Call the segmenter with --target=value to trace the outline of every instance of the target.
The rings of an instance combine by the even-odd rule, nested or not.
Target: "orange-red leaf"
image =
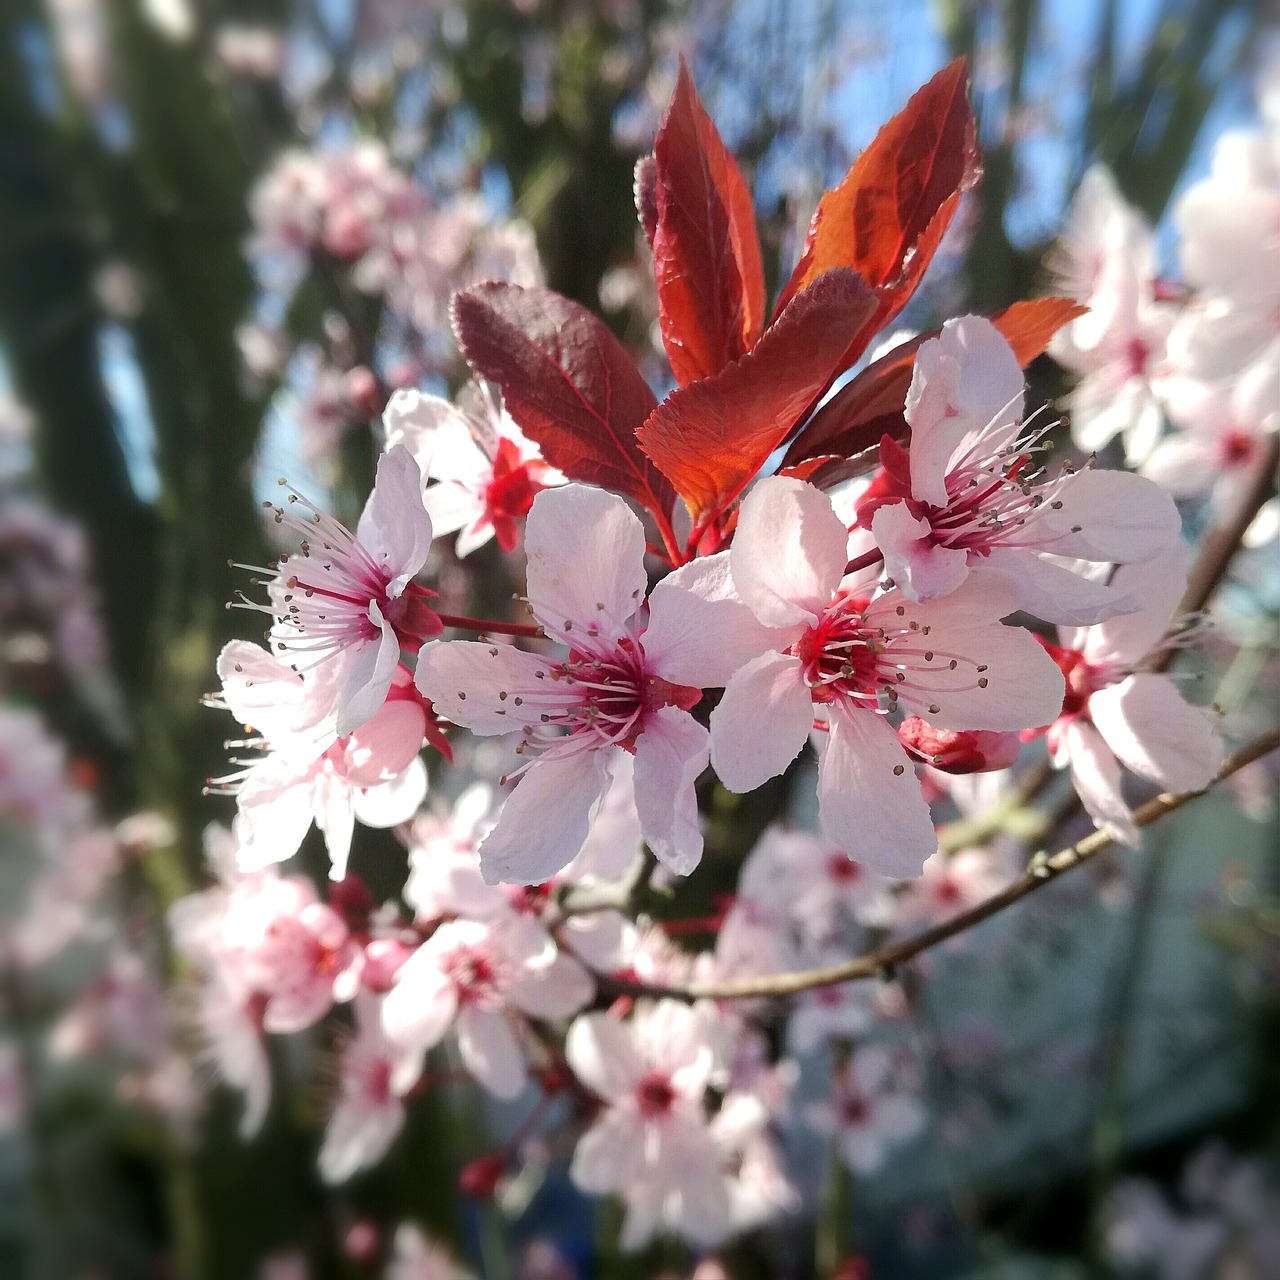
[[[880,324],[886,323],[905,302],[918,283],[954,213],[960,193],[972,186],[981,174],[975,126],[967,95],[967,72],[964,60],[956,60],[937,74],[910,99],[905,109],[884,126],[837,187],[825,193],[815,212],[799,263],[779,298],[778,310],[827,270],[849,266],[867,282],[883,291]]]
[[[846,458],[863,457],[868,471],[875,465],[875,448],[885,432],[899,439],[906,435],[906,427],[901,415],[912,376],[915,355],[921,344],[938,334],[935,329],[899,345],[861,371],[813,416],[803,433],[793,443],[784,459],[784,466],[793,470],[805,460],[834,455]],[[1044,351],[1055,332],[1088,309],[1068,298],[1051,297],[1016,302],[991,317],[992,322],[1009,342],[1021,366],[1026,366]],[[860,473],[844,467],[842,478]],[[832,467],[823,474],[835,474]]]
[[[786,437],[839,370],[852,333],[859,331],[876,308],[876,298],[850,271],[831,271],[798,297],[779,320],[767,330],[753,350],[715,376],[676,390],[657,408],[638,433],[643,450],[669,478],[699,524],[721,514]]]
[[[764,323],[766,302],[762,262],[750,193],[739,168],[699,100],[687,67],[682,61],[676,90],[655,140],[653,173],[657,223],[652,236],[662,335],[677,382],[682,385],[714,375],[753,346]],[[643,222],[651,205],[647,198],[638,201]]]
[[[636,500],[654,513],[662,526],[669,521],[675,495],[667,481],[638,447],[636,431],[656,406],[656,398],[625,349],[602,321],[578,304],[551,291],[485,281],[455,295],[452,308],[455,334],[472,368],[500,386],[506,408],[522,431],[539,445],[546,459],[570,478],[595,484]]]

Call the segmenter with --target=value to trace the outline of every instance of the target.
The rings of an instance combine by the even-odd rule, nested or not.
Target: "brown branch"
[[[1070,870],[1086,862],[1115,844],[1111,836],[1097,829],[1078,842],[1051,855],[1041,852],[1033,858],[1026,871],[1006,888],[973,907],[906,940],[883,946],[845,962],[825,967],[746,980],[670,986],[612,978],[601,979],[601,986],[611,994],[664,997],[686,1000],[754,998],[789,995],[819,987],[890,974],[895,967],[1000,912]],[[1280,729],[1274,729],[1227,758],[1212,786],[1280,747]],[[1205,793],[1199,791],[1176,795],[1164,793],[1139,806],[1133,815],[1136,825],[1143,828]]]

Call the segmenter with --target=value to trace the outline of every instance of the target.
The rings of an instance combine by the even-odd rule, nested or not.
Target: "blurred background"
[[[252,1143],[185,1038],[163,923],[166,907],[204,882],[201,831],[231,806],[201,788],[225,769],[225,724],[202,706],[222,643],[257,630],[227,604],[271,553],[259,508],[280,475],[353,522],[371,485],[382,406],[397,387],[454,393],[467,375],[448,328],[450,292],[480,278],[548,285],[604,315],[660,392],[668,386],[651,271],[633,207],[632,167],[650,146],[682,57],[754,190],[770,287],[791,269],[816,200],[918,86],[956,55],[969,59],[985,172],[902,323],[919,330],[966,309],[987,312],[1048,289],[1044,261],[1085,167],[1100,160],[1156,229],[1164,266],[1177,273],[1170,202],[1208,172],[1215,139],[1257,120],[1255,83],[1277,36],[1268,0],[182,0],[0,0],[0,1165],[0,1277],[236,1280],[381,1275],[417,1280],[449,1274],[393,1234],[413,1222],[486,1278],[689,1275],[693,1261],[679,1250],[627,1259],[608,1244],[609,1222],[554,1177],[526,1188],[520,1214],[461,1196],[457,1172],[515,1121],[448,1087],[414,1099],[407,1133],[379,1169],[338,1189],[322,1186],[313,1159],[332,1083],[325,1044],[305,1033],[272,1044],[278,1103]],[[1262,766],[1159,832],[1160,874],[1121,855],[935,956],[911,1032],[925,1051],[930,1133],[842,1204],[845,1238],[875,1276],[1045,1275],[1280,1276],[1280,1203],[1267,1186],[1280,1145],[1280,877],[1271,774]],[[1229,714],[1275,723],[1277,570],[1260,558],[1233,583],[1205,663]],[[734,1276],[809,1275],[823,1150],[811,1134],[789,1150],[806,1208],[769,1238],[742,1242],[724,1264]],[[355,863],[378,894],[399,890],[404,852],[387,833],[359,830]],[[1031,369],[1035,398],[1062,394],[1065,376],[1047,357]],[[511,591],[495,553],[477,590],[497,600]]]

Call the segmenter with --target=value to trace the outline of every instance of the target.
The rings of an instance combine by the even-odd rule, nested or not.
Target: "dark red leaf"
[[[661,528],[668,528],[675,495],[670,485],[639,448],[635,432],[656,406],[656,398],[624,348],[603,322],[581,306],[551,291],[486,281],[459,293],[453,299],[453,325],[459,344],[475,371],[500,386],[507,410],[524,433],[539,445],[546,460],[572,479],[595,484],[631,498],[654,513]]]
[[[687,67],[682,61],[676,89],[654,143],[657,224],[651,242],[654,251],[661,331],[676,380],[681,386],[716,374],[754,345],[764,324],[766,303],[762,262],[749,189],[734,159],[699,100]],[[647,212],[641,205],[642,223]]]
[[[879,325],[887,323],[915,289],[953,215],[961,192],[975,184],[981,172],[974,120],[967,96],[967,69],[960,58],[935,75],[881,131],[855,162],[839,185],[825,193],[816,209],[799,263],[779,298],[777,311],[823,273],[837,267],[850,267],[883,293]]]
[[[657,189],[657,170],[655,157],[651,153],[640,158],[636,163],[634,172],[633,189],[634,199],[640,223],[652,251],[658,220]]]
[[[850,271],[835,271],[825,276],[800,295],[750,352],[716,376],[676,390],[655,411],[639,432],[640,444],[684,498],[698,526],[722,513],[774,450],[779,446],[837,373],[851,334],[861,328],[875,308],[875,297]]]
[[[865,368],[816,412],[803,432],[793,443],[783,461],[790,474],[804,460],[825,455],[864,456],[869,464],[853,474],[859,474],[875,465],[874,447],[885,432],[897,439],[904,439],[907,429],[902,413],[913,370],[915,354],[922,343],[938,335],[936,329],[900,344]],[[1011,345],[1020,364],[1024,367],[1042,353],[1057,330],[1088,309],[1070,299],[1051,297],[1015,303],[992,316],[991,321]]]

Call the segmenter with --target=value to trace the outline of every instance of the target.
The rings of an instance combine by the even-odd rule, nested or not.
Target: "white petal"
[[[724,787],[735,792],[747,792],[784,771],[804,746],[813,720],[812,698],[802,678],[801,659],[770,651],[745,666],[728,682],[723,698],[711,716],[711,762]]]
[[[346,1100],[340,1101],[329,1122],[318,1160],[320,1174],[325,1183],[334,1184],[344,1182],[360,1170],[377,1164],[390,1148],[404,1123],[405,1113],[403,1105],[397,1097],[379,1106],[357,1105]]]
[[[354,803],[355,791],[348,781],[327,768],[317,776],[314,800],[316,824],[324,836],[330,859],[330,878],[337,882],[345,877],[355,823]]]
[[[555,1020],[569,1017],[581,1010],[594,997],[595,985],[591,977],[579,962],[571,956],[561,953],[556,955],[550,964],[517,979],[506,987],[505,996],[524,1013],[536,1018]]]
[[[1184,544],[1177,542],[1160,556],[1140,565],[1123,565],[1116,571],[1112,583],[1113,589],[1133,599],[1138,607],[1125,615],[1108,620],[1072,641],[1094,663],[1133,663],[1145,656],[1166,633],[1185,591],[1188,576],[1189,554]]]
[[[575,1019],[568,1032],[565,1044],[566,1057],[576,1076],[603,1100],[617,1100],[629,1096],[637,1087],[645,1072],[644,1066],[636,1052],[632,1036],[628,1028],[617,1019],[602,1013],[591,1013]]]
[[[1127,767],[1173,792],[1189,792],[1205,788],[1216,775],[1225,755],[1222,741],[1207,710],[1187,704],[1169,677],[1151,672],[1135,674],[1098,692],[1089,699],[1089,715],[1107,744]]]
[[[237,865],[241,871],[254,871],[289,858],[296,852],[313,821],[314,776],[283,771],[274,760],[269,758],[255,768],[243,782],[236,797],[241,830],[244,835],[237,856]]]
[[[789,478],[772,476],[759,482],[743,501],[730,555],[732,578],[741,599],[767,627],[804,627],[828,606],[843,576],[847,558],[847,531],[825,495],[811,485]]]
[[[602,1114],[577,1143],[570,1169],[570,1178],[579,1189],[589,1194],[607,1194],[628,1186],[644,1167],[644,1124],[634,1113],[611,1110]]]
[[[291,736],[304,692],[304,680],[287,665],[279,661],[261,646],[244,641],[232,641],[222,648],[217,660],[217,672],[222,685],[223,697],[232,713],[241,724],[259,732],[270,742],[283,742]]]
[[[485,1011],[472,1006],[461,1009],[457,1022],[458,1047],[465,1067],[481,1085],[500,1098],[509,1099],[518,1096],[527,1081],[524,1055],[507,1019],[502,1014]]]
[[[919,601],[949,594],[963,583],[969,573],[968,552],[959,548],[947,548],[935,544],[930,540],[931,528],[927,521],[913,517],[905,501],[878,507],[872,518],[872,534],[884,557],[884,571],[910,600]]]
[[[577,483],[560,488],[543,490],[536,496],[526,521],[527,593],[533,614],[553,638],[572,645],[572,628],[583,634],[591,626],[610,639],[626,635],[626,622],[641,603],[648,583],[644,565],[645,541],[642,523],[620,497]]]
[[[819,823],[824,834],[855,859],[878,873],[897,878],[919,877],[925,860],[938,849],[932,819],[914,770],[894,731],[874,712],[856,711],[832,715],[828,745],[820,758],[818,784]]]
[[[977,730],[1008,731],[1049,725],[1061,712],[1066,687],[1062,672],[1029,630],[998,624],[966,632],[951,632],[948,627],[933,625],[925,644],[936,647],[931,671],[910,673],[906,682],[898,686],[898,700],[903,709],[926,718],[935,727],[946,730]],[[948,668],[947,653],[964,658],[953,672]],[[974,664],[986,667],[979,675]]]
[[[1100,470],[1089,468],[1070,476],[1056,492],[1055,501],[1063,504],[1061,508],[1040,507],[1033,526],[1037,533],[1049,535],[1039,548],[1055,554],[1122,563],[1140,562],[1153,558],[1178,540],[1182,522],[1171,497],[1148,478],[1121,471]]]
[[[649,595],[650,617],[641,640],[651,666],[663,679],[700,688],[723,687],[738,668],[767,649],[785,647],[791,634],[765,627],[738,597],[730,572],[728,551],[713,556],[696,559],[663,579]]]
[[[431,522],[422,501],[422,474],[415,459],[404,445],[396,445],[379,458],[374,486],[360,519],[357,531],[358,540],[384,568],[391,580],[390,593],[394,596],[411,577],[421,569],[429,552],[433,534]]]
[[[387,782],[355,793],[355,817],[364,825],[375,828],[388,828],[396,826],[412,817],[425,798],[428,786],[428,776],[424,763],[416,757],[403,772]]]
[[[635,801],[643,836],[656,857],[671,871],[686,876],[701,859],[703,843],[694,784],[708,762],[710,733],[687,712],[668,705],[648,715],[636,744],[634,775]]]
[[[998,610],[1003,613],[1021,610],[1045,621],[1067,626],[1088,626],[1133,608],[1134,599],[1113,586],[1073,571],[1049,557],[1029,550],[998,548],[977,562],[972,569],[972,578],[1005,595]]]
[[[396,973],[394,985],[382,1002],[382,1028],[388,1040],[398,1048],[424,1051],[439,1043],[452,1023],[458,1007],[455,985],[439,969],[437,956],[430,950],[418,949]],[[392,1083],[398,1093],[412,1086],[418,1075],[416,1064],[407,1060],[400,1064]]]
[[[493,830],[479,846],[482,872],[487,883],[541,884],[550,879],[578,854],[585,842],[598,804],[609,781],[608,750],[583,750],[557,757],[553,751],[529,766],[506,801]]]
[[[340,689],[334,706],[335,730],[340,737],[349,735],[373,718],[383,705],[400,661],[399,641],[393,628],[385,619],[376,600],[369,603],[369,617],[379,628],[378,639],[364,642],[340,654],[335,660],[341,667]]]
[[[483,736],[518,732],[523,723],[513,697],[540,688],[538,673],[545,673],[552,665],[547,659],[504,644],[487,644],[471,641],[441,641],[424,646],[419,655],[414,683],[442,716]]]
[[[1140,846],[1141,836],[1121,792],[1121,771],[1118,761],[1094,726],[1079,717],[1067,726],[1064,736],[1064,746],[1070,761],[1072,778],[1081,802],[1098,827],[1112,836],[1117,842],[1133,847]]]

